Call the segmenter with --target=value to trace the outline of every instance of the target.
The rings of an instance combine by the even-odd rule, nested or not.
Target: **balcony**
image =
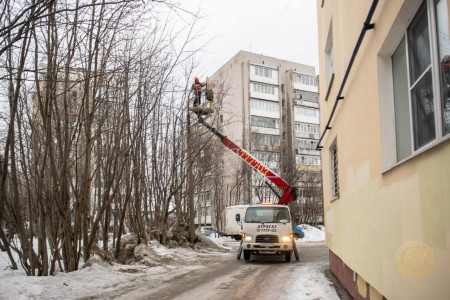
[[[317,86],[309,85],[304,84],[300,82],[294,82],[293,85],[294,89],[306,91],[316,93],[318,93],[318,88]]]
[[[304,106],[314,108],[319,108],[319,103],[309,101],[301,100],[296,100],[295,98],[295,105],[302,106]]]
[[[317,141],[320,137],[319,134],[308,133],[300,132],[295,132],[295,137],[311,139],[317,139]]]
[[[256,151],[273,152],[280,152],[280,145],[276,145],[272,144],[271,145],[265,144],[252,144],[252,151]]]
[[[296,149],[296,154],[305,155],[315,155],[320,156],[320,151],[308,149]]]
[[[275,135],[279,136],[280,134],[280,129],[276,128],[267,128],[263,127],[251,126],[251,131],[252,133],[265,134]]]
[[[250,80],[253,81],[269,84],[274,85],[278,85],[278,70],[275,68],[273,68],[265,66],[253,65],[254,64],[250,65]]]

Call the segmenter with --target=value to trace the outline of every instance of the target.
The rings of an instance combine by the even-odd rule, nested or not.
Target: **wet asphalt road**
[[[283,255],[258,255],[252,256],[250,261],[236,260],[237,243],[233,243],[233,253],[219,256],[213,256],[201,263],[206,267],[173,278],[156,286],[152,286],[147,290],[140,289],[139,293],[124,294],[122,298],[131,299],[278,299],[282,298],[290,299],[289,288],[282,285],[285,280],[302,276],[300,268],[306,265],[316,267],[323,273],[328,269],[328,250],[324,243],[297,243],[300,255],[300,261],[296,261],[294,256],[290,263],[286,263]]]

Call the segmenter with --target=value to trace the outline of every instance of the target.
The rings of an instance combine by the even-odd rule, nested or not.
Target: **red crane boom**
[[[232,151],[237,154],[237,155],[254,169],[263,175],[284,192],[280,198],[278,204],[286,205],[290,202],[295,201],[297,198],[296,188],[291,186],[283,179],[268,168],[251,155],[236,144],[221,133],[215,128],[205,122],[203,118],[199,114],[199,123],[206,127],[213,133],[220,138],[221,142]]]

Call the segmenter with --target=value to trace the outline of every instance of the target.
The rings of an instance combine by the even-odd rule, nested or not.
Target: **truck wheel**
[[[291,260],[291,253],[293,252],[289,251],[287,252],[285,252],[285,260],[286,262],[290,262]],[[245,256],[245,251],[244,254]]]
[[[251,256],[251,251],[249,250],[244,250],[244,259],[247,261],[249,261]]]

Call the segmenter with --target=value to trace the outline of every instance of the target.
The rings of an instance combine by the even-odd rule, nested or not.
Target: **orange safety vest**
[[[201,91],[202,89],[202,85],[200,83],[196,84],[198,83],[194,83],[194,89],[198,91]]]

